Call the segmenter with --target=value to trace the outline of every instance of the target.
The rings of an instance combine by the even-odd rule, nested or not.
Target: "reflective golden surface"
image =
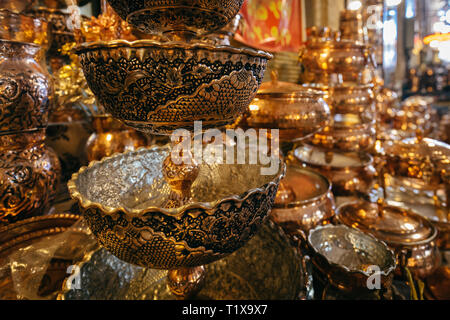
[[[42,49],[37,44],[6,40],[0,40],[0,132],[14,132],[46,127],[48,122],[48,113],[51,106],[50,100],[52,92],[52,85],[49,74],[39,62],[37,55]]]
[[[244,247],[227,257],[206,266],[206,274],[205,283],[197,298],[201,300],[292,300],[297,299],[302,295],[307,281],[298,251],[291,246],[287,237],[269,222],[262,225],[257,233]],[[167,271],[150,269],[134,266],[120,260],[109,253],[104,248],[87,255],[81,263],[77,264],[80,268],[81,290],[70,289],[66,280],[58,299],[73,300],[113,299],[122,300],[173,300],[174,296],[167,287],[166,281]]]
[[[131,128],[127,127],[118,121],[107,115],[101,116],[102,115],[97,115],[92,118],[92,124],[95,132],[90,135],[85,145],[87,157],[89,162],[95,160],[100,160],[104,157],[110,156],[116,153],[121,153],[127,151],[132,151],[147,145],[147,140],[145,136]]]
[[[372,188],[376,178],[377,172],[374,166],[373,158],[370,154],[362,153],[350,153],[324,150],[310,145],[302,145],[293,151],[293,158],[306,166],[318,171],[329,179],[332,183],[333,193],[338,196],[367,195]]]
[[[432,273],[440,265],[440,255],[435,242],[437,235],[437,229],[426,219],[410,211],[397,207],[385,205],[380,205],[363,201],[360,201],[352,203],[344,204],[337,209],[337,217],[340,222],[346,225],[363,231],[371,234],[381,240],[386,242],[396,253],[398,257],[400,267],[407,267],[417,276],[423,278]]]
[[[271,129],[279,129],[279,140],[289,142],[305,138],[324,128],[330,122],[330,110],[323,98],[325,93],[317,90],[307,89],[299,85],[277,81],[277,74],[272,74],[272,81],[263,83],[257,93],[255,99],[251,102],[247,112],[245,112],[239,125],[248,128]]]
[[[353,41],[340,39],[338,35],[327,28],[318,29],[314,27],[308,30],[308,39],[304,47],[300,49],[299,58],[300,63],[304,66],[304,71],[301,76],[303,83],[319,83],[327,85],[335,84],[341,81],[346,81],[362,83],[370,83],[373,79],[372,72],[374,68],[373,58],[367,46]]]
[[[44,51],[48,49],[50,38],[50,32],[49,25],[45,20],[22,14],[14,13],[4,9],[0,9],[0,37],[1,39],[33,43],[39,45],[44,48]],[[1,8],[5,8],[2,5]]]
[[[286,175],[281,182],[275,201],[273,208],[270,214],[271,219],[282,227],[289,234],[296,234],[299,229],[306,232],[320,225],[329,223],[334,215],[335,204],[333,195],[331,191],[331,184],[328,179],[312,170],[293,165],[287,167]]]
[[[58,158],[54,151],[44,145],[45,136],[45,129],[35,131],[0,135],[0,225],[11,223],[16,221],[43,214],[55,197],[59,181],[61,170]]]
[[[16,252],[21,249],[39,242],[51,236],[63,233],[71,226],[79,220],[80,216],[69,214],[57,214],[47,216],[30,218],[4,227],[0,227],[0,266],[5,266],[11,254]],[[57,259],[51,259],[43,277],[40,282],[38,291],[36,292],[40,299],[59,291],[66,276],[67,269],[73,262],[69,260]],[[14,285],[15,283],[19,285],[24,284],[13,278],[10,270],[3,269],[0,275],[0,300],[15,300],[20,299]],[[30,273],[29,277],[34,277]]]
[[[389,288],[391,285],[396,265],[394,253],[382,242],[367,234],[351,228],[341,225],[336,226],[332,225],[318,227],[310,231],[308,238],[308,246],[313,250],[312,260],[313,264],[327,277],[331,284],[342,290],[352,291],[367,290],[368,279],[374,272],[369,270],[370,266],[378,266],[380,270],[380,280],[382,288]]]
[[[84,44],[76,48],[88,83],[98,100],[112,116],[137,129],[156,134],[169,134],[178,128],[193,129],[194,121],[202,121],[203,129],[214,128],[233,123],[238,116],[244,112],[254,97],[262,80],[267,62],[272,56],[265,52],[243,48],[239,49],[227,46],[213,46],[202,43],[160,42],[149,40],[140,40],[132,42],[119,40]]]
[[[192,187],[192,202],[182,207],[164,210],[163,206],[167,201],[171,189],[163,176],[162,169],[163,161],[169,154],[169,149],[155,147],[117,155],[104,159],[100,162],[94,161],[87,167],[82,168],[69,182],[69,191],[72,197],[77,200],[92,232],[103,246],[122,260],[145,267],[167,269],[197,266],[215,261],[233,252],[241,247],[250,239],[267,216],[272,206],[278,186],[284,172],[284,166],[278,158],[273,159],[278,166],[278,171],[271,175],[261,175],[261,169],[265,166],[258,164],[200,164],[200,172]]]
[[[166,32],[176,31],[177,33],[196,34],[205,34],[219,29],[225,26],[235,17],[243,3],[243,0],[212,0],[208,1],[190,0],[165,0],[161,1],[149,0],[137,0],[133,1],[121,0],[108,0],[108,2],[123,20],[145,33]]]

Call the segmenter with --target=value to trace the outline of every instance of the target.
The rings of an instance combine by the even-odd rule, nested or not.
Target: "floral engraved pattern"
[[[125,212],[108,214],[95,207],[81,209],[87,221],[91,230],[101,244],[113,254],[125,261],[145,267],[165,269],[181,267],[191,267],[210,263],[232,253],[243,246],[257,231],[259,227],[265,220],[272,206],[278,187],[274,184],[265,187],[264,192],[256,192],[243,200],[229,200],[218,205],[210,211],[201,208],[186,210],[180,219],[158,212],[145,213],[142,217],[129,218]]]
[[[237,116],[243,112],[254,97],[263,77],[269,56],[257,52],[235,51],[224,49],[222,51],[199,45],[187,48],[151,43],[138,44],[134,42],[111,48],[95,47],[87,47],[79,49],[79,53],[88,84],[99,101],[113,116],[138,129],[155,133],[168,133],[179,128],[190,128],[194,121],[203,121],[205,127],[214,127],[233,122]]]
[[[34,59],[34,54],[40,49],[36,46],[5,41],[0,41],[0,54],[3,58],[0,63],[0,131],[18,131],[46,127],[48,120],[48,111],[50,106],[49,95],[51,89],[49,81],[40,65]]]
[[[20,135],[35,135],[22,133],[16,135],[12,135],[11,142],[16,141],[16,147],[10,147],[0,152],[0,225],[13,222],[41,214],[47,206],[55,197],[60,173],[60,165],[57,157],[55,153],[43,145],[43,140],[40,140],[30,145],[20,145]],[[2,136],[1,140],[5,141],[8,137]]]
[[[143,32],[148,33],[154,33],[160,31],[178,30],[181,28],[202,34],[211,32],[219,29],[227,25],[238,12],[243,3],[243,0],[182,0],[140,0],[134,1],[112,0],[108,0],[109,4],[114,8],[118,15],[129,23]]]

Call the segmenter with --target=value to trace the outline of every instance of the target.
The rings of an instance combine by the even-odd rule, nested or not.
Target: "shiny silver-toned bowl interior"
[[[136,151],[104,159],[100,162],[92,162],[88,169],[80,171],[74,182],[82,204],[93,203],[103,206],[106,211],[117,208],[123,208],[128,212],[138,214],[142,211],[151,208],[161,208],[168,198],[171,189],[163,177],[162,164],[169,152],[168,146],[161,148],[143,148]],[[284,169],[279,158],[273,158],[274,171],[267,175],[262,174],[262,168],[267,167],[260,164],[249,164],[249,149],[245,148],[246,155],[245,164],[226,164],[226,158],[223,164],[214,163],[208,164],[205,158],[200,167],[200,172],[191,189],[192,193],[192,203],[203,204],[211,208],[217,202],[230,197],[244,196],[253,190],[264,186],[275,180]],[[235,154],[240,154],[234,146]],[[227,155],[224,147],[223,155]]]
[[[204,286],[197,296],[198,299],[229,300],[254,300],[258,299],[277,300],[289,300],[298,299],[306,288],[307,284],[299,253],[290,244],[288,239],[281,230],[269,222],[265,222],[257,234],[244,247],[227,257],[206,266],[207,273]],[[58,299],[71,300],[117,300],[166,300],[175,298],[166,285],[167,270],[148,269],[132,265],[120,260],[103,249],[99,249],[86,255],[85,259],[77,265],[80,271],[80,289],[71,289],[66,279]]]
[[[324,227],[319,227],[311,231],[308,238],[308,242],[316,252],[326,258],[329,263],[334,265],[338,265],[344,268],[348,271],[355,271],[369,274],[368,269],[371,265],[379,267],[381,272],[387,275],[394,269],[396,264],[394,255],[385,244],[362,232],[342,225],[334,226],[329,225]]]

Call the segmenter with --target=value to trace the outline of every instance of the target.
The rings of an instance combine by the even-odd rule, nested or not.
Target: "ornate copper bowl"
[[[116,120],[109,115],[99,115],[93,117],[93,125],[95,132],[90,135],[85,146],[87,157],[89,162],[95,160],[100,160],[104,157],[114,155],[112,154],[128,151],[132,151],[147,145],[147,139],[142,133],[124,125],[120,122]]]
[[[223,126],[234,122],[237,116],[243,113],[254,97],[262,80],[267,62],[272,56],[267,53],[250,49],[240,49],[224,46],[213,46],[201,43],[193,44],[178,42],[170,42],[162,43],[150,40],[140,40],[132,42],[121,40],[117,41],[88,43],[81,45],[77,49],[88,85],[99,101],[112,116],[137,129],[151,133],[166,134],[180,128],[193,129],[194,121],[201,121],[204,129]]]
[[[368,286],[369,278],[373,275],[375,271],[379,271],[381,288],[387,289],[391,286],[396,266],[396,261],[394,253],[384,243],[369,235],[360,231],[341,225],[336,226],[332,225],[320,226],[310,232],[308,239],[308,246],[313,250],[312,261],[315,267],[325,275],[326,275],[331,284],[340,289],[348,291],[369,290]],[[379,269],[369,270],[374,266]]]
[[[0,39],[9,40],[32,43],[39,45],[46,50],[48,47],[50,38],[49,35],[50,32],[48,23],[45,20],[22,14],[14,13],[4,9],[0,9]],[[4,8],[2,5],[0,8]]]
[[[195,267],[215,261],[239,249],[253,236],[270,211],[285,167],[280,159],[278,172],[272,175],[260,175],[261,165],[251,165],[201,164],[199,175],[192,186],[192,200],[189,204],[173,209],[161,208],[170,195],[170,187],[163,177],[162,168],[164,160],[169,154],[168,148],[156,148],[143,149],[106,158],[99,162],[94,161],[74,175],[68,185],[72,197],[77,200],[92,232],[106,249],[123,261],[146,267],[160,269],[171,269],[183,267]]]
[[[108,2],[121,18],[125,20],[133,26],[146,33],[150,33],[172,31],[182,31],[197,34],[205,34],[219,29],[227,25],[236,15],[243,4],[243,0],[210,0],[206,1],[192,0],[166,0],[162,1],[148,0],[137,0],[133,1],[123,0],[108,0]]]

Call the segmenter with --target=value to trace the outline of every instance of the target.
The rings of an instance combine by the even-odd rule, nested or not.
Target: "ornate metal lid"
[[[346,225],[371,234],[381,240],[393,245],[414,245],[431,241],[436,237],[437,233],[436,229],[428,220],[413,212],[402,208],[361,201],[341,205],[337,210],[337,216],[339,221]]]

